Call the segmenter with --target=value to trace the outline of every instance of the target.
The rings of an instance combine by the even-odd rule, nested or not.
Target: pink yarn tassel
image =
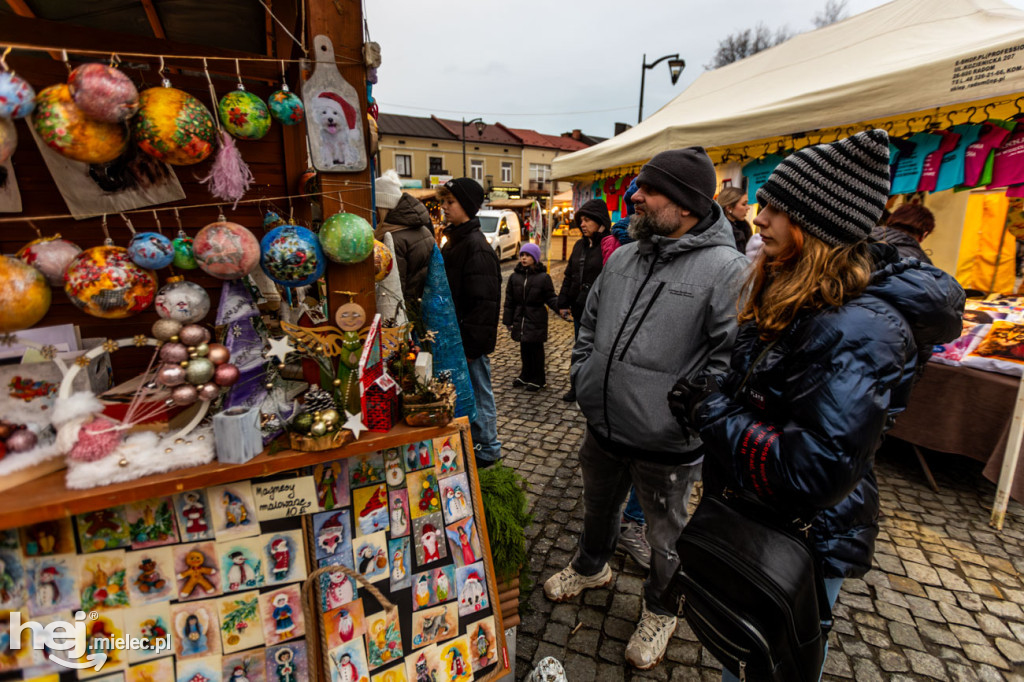
[[[227,132],[222,130],[220,134],[221,145],[209,174],[200,181],[208,186],[210,193],[216,198],[234,202],[233,208],[237,207],[237,203],[244,195],[253,181],[253,174],[243,159],[232,138]]]

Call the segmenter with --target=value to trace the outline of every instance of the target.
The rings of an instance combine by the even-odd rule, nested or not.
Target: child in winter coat
[[[524,387],[529,391],[538,391],[546,385],[544,344],[547,339],[548,317],[545,305],[557,312],[557,299],[552,280],[541,262],[541,250],[536,244],[528,243],[522,245],[519,256],[519,262],[508,281],[502,322],[509,330],[513,339],[520,343],[522,367],[520,374],[513,382],[513,386]]]

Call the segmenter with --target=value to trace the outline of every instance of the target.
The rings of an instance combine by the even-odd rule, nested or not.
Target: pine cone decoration
[[[323,412],[330,409],[337,409],[335,402],[331,394],[318,386],[313,386],[304,393],[304,404],[305,408],[308,413]]]

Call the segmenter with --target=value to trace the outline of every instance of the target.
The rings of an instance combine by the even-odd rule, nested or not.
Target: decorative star
[[[147,337],[141,334],[133,336],[133,342],[136,347],[142,347],[147,345]]]
[[[80,367],[84,368],[88,367],[90,363],[90,359],[85,356],[87,355],[82,355],[75,359],[75,364]]]
[[[0,334],[0,346],[10,346],[14,345],[17,341],[17,336],[9,333]]]
[[[266,358],[278,357],[280,362],[285,362],[286,356],[290,353],[296,350],[289,337],[282,337],[280,338],[273,338],[267,339],[270,347],[266,354]]]
[[[343,428],[351,431],[357,441],[362,431],[368,430],[364,423],[362,421],[362,414],[361,412],[353,414],[345,410],[347,420],[343,426]]]
[[[103,344],[103,349],[108,353],[113,353],[119,349],[119,346],[117,342],[111,339],[107,339]]]
[[[57,354],[57,349],[53,344],[43,346],[40,350],[41,355],[47,360],[51,361],[55,358]]]

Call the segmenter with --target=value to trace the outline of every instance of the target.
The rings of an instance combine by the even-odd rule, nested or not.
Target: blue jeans
[[[830,606],[834,606],[839,594],[841,586],[844,580],[843,578],[826,578],[824,581],[826,591]],[[722,682],[738,682],[738,678],[729,671],[723,668],[722,677]],[[827,660],[828,644],[826,641],[825,648],[825,657]],[[819,673],[819,681],[821,677],[821,673]],[[824,659],[823,660],[823,668],[824,666]]]
[[[497,440],[496,409],[491,383],[491,375],[489,358],[485,355],[468,362],[469,373],[474,392],[477,416],[475,420],[471,422],[471,430],[476,456],[480,459],[490,461],[497,461],[501,457],[500,449],[501,443]]]
[[[628,520],[642,525],[646,522],[643,510],[639,502],[635,487],[632,487],[623,513],[623,517]]]

